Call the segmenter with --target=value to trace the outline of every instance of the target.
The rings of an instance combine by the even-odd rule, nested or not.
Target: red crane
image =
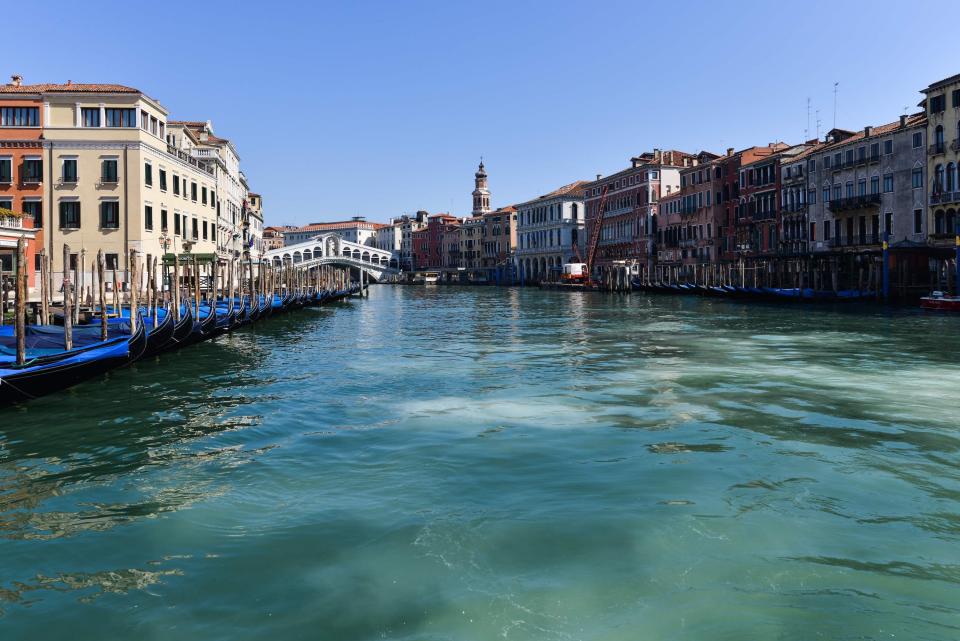
[[[603,188],[597,212],[592,219],[591,230],[591,234],[589,242],[586,266],[588,280],[592,281],[593,267],[599,245],[603,223],[604,209],[609,187],[609,184]]]

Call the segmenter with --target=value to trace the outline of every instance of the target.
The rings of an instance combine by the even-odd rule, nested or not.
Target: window
[[[840,168],[842,164],[842,156],[840,152],[838,152],[834,154],[833,162],[834,168]]]
[[[922,209],[914,209],[914,233],[918,234],[922,233]]]
[[[894,187],[894,179],[892,174],[885,174],[883,177],[883,191],[888,193],[893,191]]]
[[[812,188],[808,190],[807,194],[808,204],[815,204],[816,202],[816,190]]]
[[[119,270],[119,255],[116,253],[108,253],[104,255],[105,259],[105,269],[112,270]]]
[[[923,146],[923,139],[922,132],[917,132],[913,134],[912,143],[913,148],[918,148]]]
[[[842,189],[840,184],[836,184],[834,187],[834,200],[840,200],[842,196]],[[852,193],[852,184],[851,182],[850,187]]]
[[[202,238],[205,240],[209,239],[208,238],[208,223],[205,219],[202,224]]]
[[[39,183],[42,179],[42,160],[39,158],[25,158],[23,164],[24,171],[23,182],[34,183]]]
[[[174,216],[174,234],[178,236],[181,235],[181,215],[175,211]]]
[[[4,107],[0,109],[0,126],[5,127],[35,127],[39,126],[39,107]]]
[[[878,194],[880,191],[880,180],[879,176],[872,176],[870,182],[870,194]]]
[[[945,95],[939,95],[937,96],[933,96],[928,100],[929,108],[929,113],[937,113],[945,111]]]
[[[152,167],[151,163],[145,163],[144,170],[144,179],[146,187],[152,187],[153,183],[153,176]]]
[[[173,176],[173,191],[174,195],[180,195],[180,185],[178,176],[175,173]]]
[[[159,186],[160,190],[165,192],[167,189],[167,177],[166,170],[162,169],[159,169]]]
[[[207,203],[207,189],[205,186],[201,188],[201,203],[204,205],[208,204]]]
[[[83,127],[100,127],[100,111],[99,107],[94,108],[81,108],[81,122]]]
[[[951,96],[951,105],[955,108],[960,107],[960,90],[953,90]]]
[[[101,182],[106,183],[118,183],[118,163],[117,159],[104,159],[101,164]]]
[[[830,188],[828,187],[824,187],[823,190],[823,200],[824,204],[827,204],[830,200]]]
[[[119,201],[103,201],[100,205],[100,229],[119,229]]]
[[[893,153],[893,141],[891,140],[887,140],[885,141],[884,142],[884,154],[888,155]]]
[[[808,160],[808,170],[811,174],[812,173],[816,171],[816,160],[812,158]]]
[[[60,229],[79,229],[81,220],[80,215],[80,201],[62,201],[59,203],[60,217]]]
[[[912,188],[923,188],[923,172],[922,168],[914,168],[912,172]]]
[[[34,221],[34,227],[38,228],[42,227],[42,208],[40,200],[24,200],[21,207],[22,213],[32,217]]]
[[[873,142],[870,147],[870,155],[872,159],[878,158],[880,154],[880,142]]]
[[[858,180],[857,189],[857,196],[865,196],[867,192],[866,179],[862,178]]]
[[[77,158],[63,158],[62,175],[62,182],[67,183],[76,183],[78,179],[77,164]]]
[[[105,118],[105,126],[110,127],[129,128],[136,127],[136,109],[128,108],[107,108],[104,110]]]
[[[893,216],[892,212],[885,213],[885,224],[884,231],[888,233],[888,234],[892,234]]]
[[[847,181],[846,184],[846,197],[850,198],[854,196],[854,186],[852,181]]]
[[[153,230],[153,209],[151,205],[146,205],[144,212],[144,226],[146,230],[151,231]]]
[[[161,209],[160,214],[161,231],[168,231],[168,211],[165,209]]]
[[[0,183],[12,183],[12,158],[0,158]]]
[[[823,157],[823,160],[824,168],[830,168],[831,166],[831,157],[827,155]]]
[[[191,200],[195,202],[197,201],[197,185],[195,182],[191,182],[190,189]]]

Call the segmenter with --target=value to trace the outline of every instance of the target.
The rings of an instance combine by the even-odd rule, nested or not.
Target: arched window
[[[934,178],[934,191],[942,191],[944,187],[944,167],[940,164],[935,165]]]
[[[946,172],[946,177],[945,190],[948,192],[952,192],[957,190],[957,167],[954,162],[947,163]]]
[[[944,142],[944,130],[942,125],[938,125],[935,130],[935,144],[937,148],[937,151],[942,151],[943,146]]]

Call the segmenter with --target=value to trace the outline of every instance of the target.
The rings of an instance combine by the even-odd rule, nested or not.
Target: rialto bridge
[[[389,251],[344,240],[335,233],[326,233],[304,242],[264,252],[263,260],[279,265],[290,263],[300,268],[327,265],[353,268],[364,271],[373,279],[379,281],[386,275],[399,274],[397,257]]]

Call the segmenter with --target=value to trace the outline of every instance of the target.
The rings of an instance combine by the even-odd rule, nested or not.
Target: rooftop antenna
[[[804,132],[804,141],[809,140],[810,123],[811,113],[811,101],[809,97],[807,97],[806,105],[807,109],[807,117],[806,128]]]
[[[820,128],[821,126],[820,111],[818,108],[815,112],[815,118],[817,138],[819,141],[820,137]]]
[[[837,114],[838,92],[838,88],[839,82],[834,82],[834,102],[833,125],[834,130],[837,125],[836,120],[837,122]]]

